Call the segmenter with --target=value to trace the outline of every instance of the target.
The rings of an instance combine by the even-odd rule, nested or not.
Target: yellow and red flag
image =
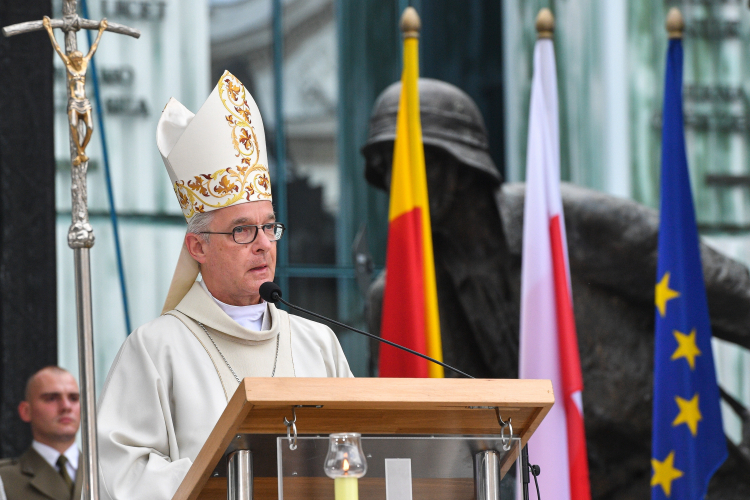
[[[404,12],[401,22],[404,38],[402,85],[397,120],[392,171],[389,213],[389,228],[386,263],[386,282],[383,301],[381,331],[382,337],[442,361],[442,353],[428,196],[420,117],[418,82],[418,38],[419,18],[410,6]],[[382,377],[443,377],[443,367],[383,344],[380,355],[379,372]]]

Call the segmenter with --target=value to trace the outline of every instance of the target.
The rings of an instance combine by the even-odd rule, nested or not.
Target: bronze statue
[[[72,51],[69,56],[62,51],[55,38],[51,25],[51,20],[46,15],[43,19],[43,25],[48,33],[54,48],[66,66],[69,94],[68,108],[71,136],[77,148],[77,155],[72,163],[76,166],[88,160],[84,152],[90,140],[93,129],[93,124],[91,112],[92,107],[85,93],[86,74],[89,62],[96,51],[102,35],[108,25],[106,18],[102,19],[100,23],[97,37],[86,56],[77,50]],[[85,134],[81,142],[79,135],[79,119],[83,119]]]
[[[574,306],[584,380],[583,400],[593,499],[648,499],[649,495],[654,336],[654,302],[658,213],[634,202],[564,183],[560,188],[564,206]],[[517,378],[521,254],[525,187],[523,183],[505,184],[488,155],[487,138],[478,109],[467,95],[452,85],[434,80],[419,79],[420,100],[442,334],[445,361],[476,377]],[[750,349],[750,274],[744,266],[702,244],[701,251],[714,336]],[[368,140],[362,151],[366,159],[365,177],[372,185],[388,191],[400,82],[383,91],[373,109]],[[745,423],[745,438],[739,446],[729,442],[729,458],[712,479],[708,499],[746,499],[750,493],[750,413],[724,396]],[[371,285],[368,323],[371,332],[378,334],[383,285],[388,276],[381,276]]]
[[[445,362],[477,377],[516,378],[518,371],[518,294],[514,293],[509,278],[513,275],[502,221],[496,206],[495,196],[503,180],[489,154],[485,128],[480,112],[469,96],[454,86],[437,80],[420,79],[419,84],[423,137],[429,196],[444,358]],[[383,92],[374,106],[368,140],[362,151],[366,159],[365,175],[369,183],[389,191],[396,114],[399,100],[400,84],[394,84]],[[371,331],[379,332],[380,304],[369,307]],[[374,284],[373,299],[377,301],[382,293],[383,279],[382,275]]]

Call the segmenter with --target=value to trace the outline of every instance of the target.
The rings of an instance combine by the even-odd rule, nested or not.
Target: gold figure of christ
[[[98,34],[87,55],[83,56],[82,52],[76,50],[67,55],[62,51],[56,40],[51,26],[49,17],[45,16],[42,23],[48,33],[54,48],[66,66],[68,83],[70,90],[70,95],[68,103],[68,112],[71,134],[77,149],[77,155],[72,164],[77,166],[84,162],[88,161],[85,151],[92,135],[93,125],[90,102],[85,95],[85,88],[86,74],[89,61],[96,51],[102,35],[108,25],[106,18],[100,22]],[[78,125],[81,118],[85,125],[85,134],[82,141],[79,136]]]

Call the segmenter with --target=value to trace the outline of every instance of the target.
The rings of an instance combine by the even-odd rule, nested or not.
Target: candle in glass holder
[[[335,500],[358,500],[358,478],[365,475],[367,467],[366,459],[361,447],[360,433],[341,433],[329,435],[329,449],[326,459],[324,468],[326,475],[334,479]]]

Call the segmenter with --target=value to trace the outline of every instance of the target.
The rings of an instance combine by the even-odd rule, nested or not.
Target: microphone
[[[292,304],[283,299],[281,288],[275,282],[266,282],[260,285],[259,291],[261,298],[267,302],[274,303],[280,302],[291,308],[310,315],[327,322],[371,338],[386,344],[410,353],[417,356],[439,365],[467,378],[475,378],[458,369],[423,354],[367,332],[355,328]]]
[[[259,291],[261,298],[267,302],[274,303],[278,302],[282,296],[282,292],[280,286],[274,282],[265,282],[260,285]]]

